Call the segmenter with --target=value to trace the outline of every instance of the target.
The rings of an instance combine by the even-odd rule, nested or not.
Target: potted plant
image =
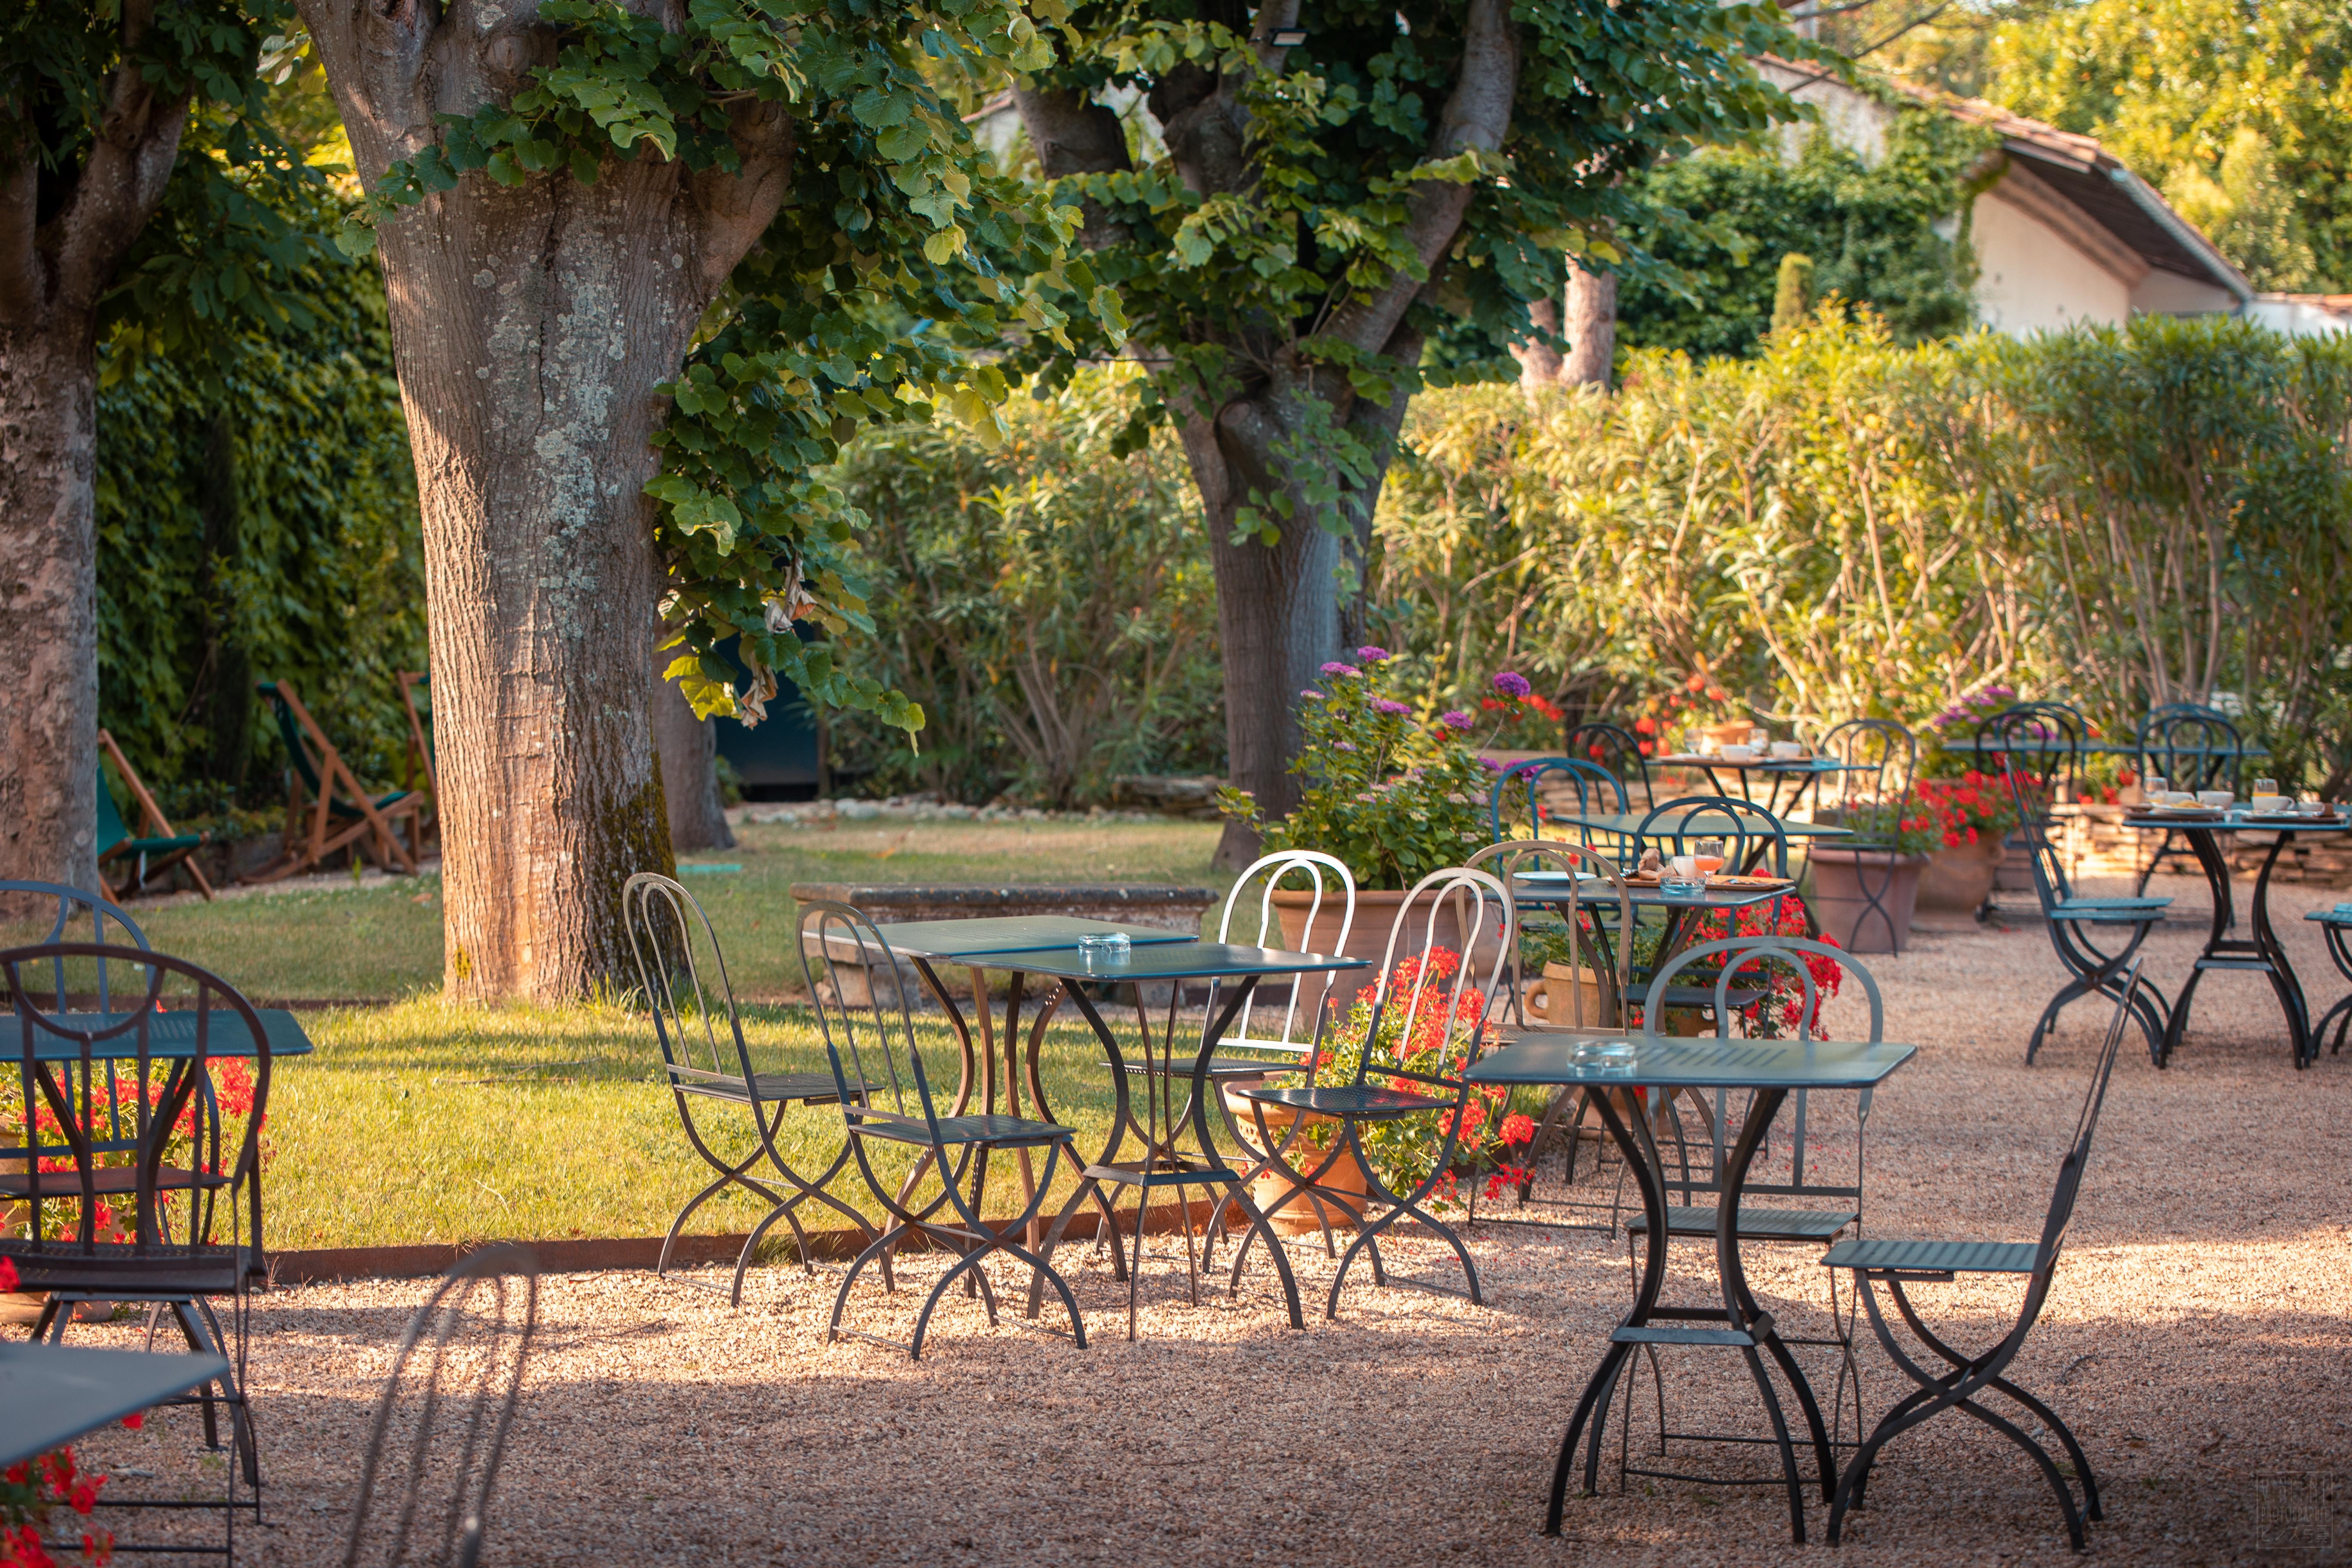
[[[1971,770],[1954,780],[1924,780],[1916,794],[1937,825],[1928,864],[1919,878],[1916,906],[1928,910],[1968,913],[1978,910],[1989,894],[2002,858],[2004,838],[2019,823],[2014,803],[2004,776]]]
[[[1705,737],[1718,745],[1746,743],[1756,723],[1748,709],[1703,673],[1693,673],[1675,686],[1643,700],[1633,724],[1637,734],[1666,753],[1681,749],[1676,737],[1686,731]]]
[[[1921,877],[1942,834],[1937,819],[1916,793],[1900,800],[1855,805],[1823,813],[1821,819],[1852,828],[1857,838],[1852,844],[1817,843],[1807,853],[1814,889],[1808,900],[1822,931],[1854,952],[1900,952],[1905,951]]]
[[[1476,721],[1461,710],[1424,717],[1393,693],[1399,672],[1385,649],[1358,648],[1355,661],[1325,664],[1321,687],[1302,692],[1300,753],[1289,770],[1306,781],[1299,804],[1286,818],[1268,822],[1249,793],[1230,787],[1218,794],[1220,810],[1256,830],[1267,853],[1299,847],[1329,853],[1348,866],[1358,889],[1355,922],[1344,945],[1338,939],[1342,909],[1327,898],[1309,929],[1310,892],[1295,889],[1273,894],[1292,949],[1381,960],[1394,918],[1411,887],[1430,872],[1461,864],[1488,840],[1490,795],[1497,765],[1482,756],[1470,733]],[[1493,678],[1497,725],[1519,718],[1532,693],[1524,677],[1505,670]],[[1440,910],[1435,941],[1458,952],[1463,942],[1451,907]]]

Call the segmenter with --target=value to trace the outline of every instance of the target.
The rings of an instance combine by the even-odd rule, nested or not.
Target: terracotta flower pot
[[[1549,961],[1544,965],[1541,978],[1526,985],[1522,999],[1530,1026],[1566,1029],[1581,1026],[1612,1027],[1617,1023],[1613,1009],[1608,1006],[1599,975],[1589,969]]]
[[[1999,837],[1981,832],[1977,842],[1941,849],[1933,854],[1919,880],[1916,906],[1920,910],[1939,912],[1974,913],[1990,891],[2004,853]]]
[[[1886,850],[1813,847],[1809,854],[1815,890],[1807,901],[1822,932],[1855,953],[1901,952],[1906,949],[1921,876],[1931,858],[1926,855],[1901,856]]]
[[[1316,1202],[1284,1175],[1267,1172],[1253,1180],[1251,1197],[1278,1234],[1290,1236],[1320,1230]],[[1322,1219],[1335,1229],[1353,1226],[1367,1200],[1367,1172],[1352,1152],[1343,1152],[1312,1185],[1314,1193],[1335,1194],[1321,1201]],[[1267,1130],[1279,1148],[1300,1113],[1286,1107],[1259,1106],[1239,1099],[1228,1089],[1225,1100],[1252,1150],[1259,1150],[1255,1112],[1262,1110]],[[1302,1174],[1312,1174],[1329,1154],[1329,1147],[1317,1148],[1308,1142],[1318,1128],[1328,1128],[1336,1139],[1339,1124],[1335,1118],[1304,1112],[1307,1131],[1291,1146],[1286,1161]]]
[[[1752,721],[1743,719],[1697,726],[1698,732],[1715,742],[1717,746],[1747,744],[1753,731],[1759,727]]]

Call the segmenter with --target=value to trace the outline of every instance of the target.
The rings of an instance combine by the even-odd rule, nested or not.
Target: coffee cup
[[[1796,760],[1801,757],[1803,748],[1795,741],[1780,741],[1770,743],[1770,754],[1777,760]]]
[[[2196,804],[2213,809],[2224,809],[2234,804],[2235,797],[2233,790],[2221,789],[2197,792],[2194,797]]]
[[[1721,755],[1725,761],[1734,763],[1745,763],[1754,761],[1758,754],[1754,746],[1738,744],[1728,744],[1721,747]]]
[[[2256,813],[2265,815],[2278,814],[2288,810],[2293,805],[2292,798],[2282,795],[2258,795],[2252,797],[2251,804]]]

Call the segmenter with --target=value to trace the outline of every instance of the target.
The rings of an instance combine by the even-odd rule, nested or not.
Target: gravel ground
[[[820,1340],[838,1271],[759,1270],[740,1312],[689,1281],[633,1273],[552,1277],[485,1561],[761,1563],[1769,1563],[1825,1550],[1791,1548],[1778,1489],[1636,1481],[1572,1503],[1562,1540],[1535,1531],[1561,1424],[1629,1293],[1622,1238],[1486,1231],[1474,1239],[1488,1305],[1351,1280],[1339,1321],[1289,1331],[1262,1267],[1235,1300],[1188,1305],[1169,1247],[1147,1273],[1141,1342],[1123,1339],[1124,1295],[1101,1259],[1066,1255],[1095,1340],[1087,1351],[1013,1314],[991,1330],[975,1305],[950,1299],[920,1364],[873,1345]],[[2101,1559],[2164,1563],[2344,1561],[2303,1541],[2257,1505],[2311,1477],[2333,1489],[2332,1540],[2352,1543],[2352,1337],[2345,1173],[2352,1167],[2352,1057],[2292,1072],[2275,1006],[2259,976],[2210,978],[2185,1049],[2162,1074],[2126,1046],[2053,1298],[2013,1374],[2071,1420],[2107,1488],[2109,1520],[2091,1533]],[[2032,1069],[2021,1065],[2030,1023],[2062,977],[2040,929],[1925,935],[1910,955],[1878,963],[1892,1036],[1925,1048],[1879,1095],[1871,1128],[1871,1232],[2030,1239],[2037,1229],[2104,1017],[2082,1007]],[[257,1303],[253,1373],[270,1483],[268,1525],[243,1538],[247,1561],[298,1564],[331,1560],[348,1513],[366,1413],[422,1281],[282,1289]],[[1844,1550],[1862,1562],[1941,1563],[2063,1560],[2065,1536],[2037,1473],[1999,1437],[1949,1416],[1893,1446]],[[1737,1357],[1689,1351],[1667,1363],[1665,1389],[1679,1425],[1763,1431]],[[1751,1277],[1784,1325],[1823,1322],[1827,1286],[1809,1250],[1758,1248]],[[176,1415],[92,1441],[92,1459],[174,1474],[189,1463],[191,1423]],[[2015,1287],[1961,1285],[1922,1291],[1965,1343],[2008,1322]],[[2199,933],[2179,922],[2151,940],[2151,974],[2171,993],[2187,972]],[[2299,918],[2286,934],[2319,1010],[2342,984]],[[902,1332],[909,1303],[860,1285],[860,1325]],[[1906,1387],[1872,1343],[1862,1352],[1870,1414]],[[1668,1299],[1710,1300],[1712,1272],[1682,1249]],[[1293,1247],[1312,1303],[1329,1266],[1305,1242]],[[1398,1270],[1441,1271],[1431,1245],[1397,1245]],[[121,1323],[77,1331],[82,1343],[130,1337]]]

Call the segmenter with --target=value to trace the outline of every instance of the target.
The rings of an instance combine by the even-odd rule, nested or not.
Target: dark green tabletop
[[[1702,899],[1668,898],[1655,886],[1629,887],[1625,890],[1636,910],[1660,908],[1677,910],[1737,910],[1786,896],[1795,897],[1799,890],[1792,880],[1789,885],[1769,889],[1711,888]],[[1522,908],[1552,909],[1568,898],[1567,873],[1519,873],[1513,878],[1515,902]],[[1575,897],[1581,903],[1606,908],[1619,904],[1618,893],[1602,887],[1598,877],[1578,875]]]
[[[1876,772],[1877,763],[1847,763],[1826,757],[1775,758],[1765,754],[1741,762],[1718,755],[1675,753],[1651,759],[1651,767],[1696,768],[1702,771],[1716,770],[1817,774],[1842,772]]]
[[[1648,814],[1574,815],[1557,812],[1547,820],[1552,824],[1573,823],[1599,832],[1633,837],[1639,833]],[[1659,817],[1652,826],[1648,837],[1662,838],[1677,833],[1696,834],[1698,830],[1681,827],[1681,824],[1692,820],[1732,823],[1742,820],[1720,810],[1698,809]],[[1782,818],[1778,820],[1784,835],[1790,839],[1807,838],[1825,839],[1850,837],[1853,830],[1843,826]],[[1748,824],[1745,836],[1751,841],[1762,836],[1751,816],[1744,819]],[[1727,826],[1715,836],[1728,837],[1738,836],[1734,827]]]
[[[1204,942],[1135,945],[1125,956],[1081,954],[1076,948],[962,955],[965,961],[1059,979],[1108,982],[1141,982],[1186,979],[1214,979],[1369,969],[1369,961],[1354,957],[1317,954]]]
[[[16,1464],[224,1375],[230,1364],[221,1355],[147,1352],[0,1342],[0,1468]]]
[[[1641,1035],[1608,1037],[1610,1043],[1633,1045],[1633,1061],[1624,1065],[1577,1064],[1575,1055],[1580,1037],[1572,1033],[1528,1034],[1480,1058],[1465,1075],[1472,1083],[1486,1085],[1558,1086],[1585,1084],[1678,1088],[1860,1089],[1874,1086],[1916,1056],[1917,1047],[1907,1044],[1666,1037]]]
[[[1185,943],[1198,940],[1191,933],[1168,928],[1124,924],[1066,916],[1012,916],[880,924],[877,928],[896,952],[907,957],[970,963],[984,957],[1074,948],[1083,935],[1125,933],[1136,944]],[[845,925],[829,931],[830,941],[847,942],[852,931]],[[1031,964],[990,963],[982,967],[1034,969]]]
[[[168,1011],[155,1015],[147,1033],[150,1056],[158,1059],[179,1059],[194,1054],[196,1014],[193,1009]],[[296,1016],[286,1009],[256,1009],[274,1058],[310,1055],[315,1048]],[[216,1007],[212,1009],[205,1054],[213,1058],[251,1058],[256,1054],[242,1019],[233,1011]],[[79,1042],[36,1028],[36,1058],[45,1060],[79,1060]],[[92,1042],[92,1057],[102,1059],[131,1059],[138,1055],[137,1031],[127,1029],[118,1035]],[[20,1026],[0,1014],[0,1060],[21,1059]],[[58,1020],[67,1026],[99,1027],[122,1021],[131,1014],[63,1014]]]

